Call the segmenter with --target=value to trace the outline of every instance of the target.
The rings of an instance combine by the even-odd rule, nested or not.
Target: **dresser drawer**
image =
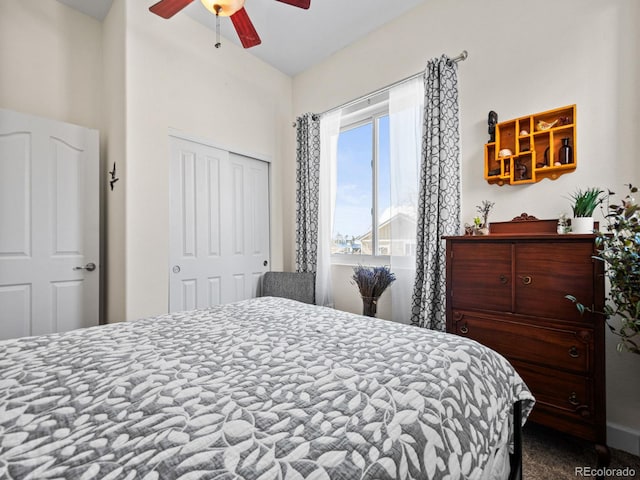
[[[593,330],[588,328],[573,329],[564,327],[550,327],[537,324],[533,321],[528,322],[509,319],[505,320],[497,316],[487,315],[462,311],[453,311],[453,333],[471,338],[495,350],[508,358],[537,364],[576,373],[586,373],[592,371],[593,361]]]
[[[593,384],[590,378],[524,363],[516,360],[512,360],[513,365],[527,385],[536,399],[536,408],[551,413],[564,415],[583,421],[594,421],[594,407]]]

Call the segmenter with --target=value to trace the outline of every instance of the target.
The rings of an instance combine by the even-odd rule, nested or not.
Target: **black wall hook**
[[[112,192],[114,188],[114,184],[120,179],[116,177],[116,163],[114,162],[112,171],[109,172],[110,176],[111,174],[110,187],[110,188]]]

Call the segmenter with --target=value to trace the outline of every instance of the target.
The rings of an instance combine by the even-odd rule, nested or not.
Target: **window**
[[[337,144],[336,175],[336,192],[331,246],[332,262],[350,264],[364,262],[371,264],[389,263],[394,258],[395,264],[402,257],[412,264],[411,257],[415,257],[420,152],[422,143],[422,81],[398,87],[353,107],[342,115],[340,131]]]
[[[350,255],[362,255],[385,256],[391,254],[391,241],[388,226],[391,198],[389,131],[389,120],[386,101],[375,107],[343,117],[340,135],[338,140],[336,177],[337,183],[332,240],[332,254],[341,256]]]

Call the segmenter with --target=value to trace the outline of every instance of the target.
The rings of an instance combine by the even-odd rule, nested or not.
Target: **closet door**
[[[269,269],[269,168],[266,162],[235,154],[200,143],[171,136],[170,233],[169,311],[179,311],[201,308],[259,296],[260,276]]]

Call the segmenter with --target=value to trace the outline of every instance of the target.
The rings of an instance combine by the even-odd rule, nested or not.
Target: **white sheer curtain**
[[[337,149],[340,130],[341,110],[336,110],[322,115],[320,122],[320,182],[318,240],[318,252],[316,278],[316,304],[333,307],[334,305],[331,276],[331,239],[336,191]]]
[[[391,191],[391,231],[392,245],[390,255],[390,269],[396,276],[396,280],[392,285],[392,317],[395,322],[409,323],[411,318],[412,294],[415,278],[416,254],[416,235],[419,176],[422,141],[424,93],[424,78],[421,76],[391,88],[389,92],[390,163]]]

